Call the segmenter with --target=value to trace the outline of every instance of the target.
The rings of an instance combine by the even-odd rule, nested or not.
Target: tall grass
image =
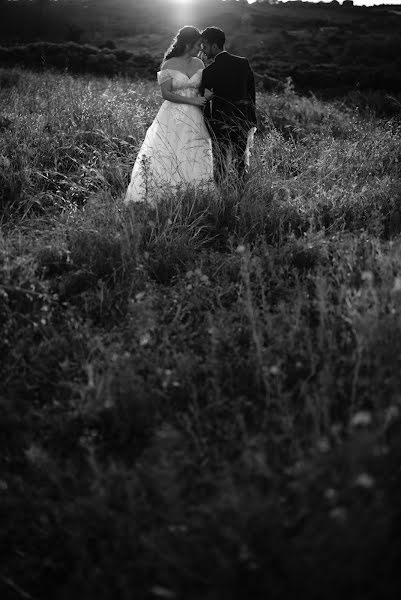
[[[258,97],[261,118],[248,185],[240,189],[233,177],[218,197],[189,190],[163,200],[155,209],[121,204],[136,153],[160,102],[154,85],[46,74],[40,75],[18,70],[1,92],[0,170],[2,227],[0,240],[1,466],[0,484],[2,552],[0,583],[4,597],[61,598],[204,598],[285,597],[308,594],[308,598],[388,598],[398,581],[400,375],[400,133],[397,121],[382,121],[348,106],[297,96],[290,87],[283,94]]]

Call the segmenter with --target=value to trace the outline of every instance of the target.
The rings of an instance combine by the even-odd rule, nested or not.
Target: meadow
[[[218,196],[183,189],[175,198],[167,195],[156,209],[145,206],[124,207],[122,201],[137,150],[161,102],[155,82],[10,69],[0,71],[0,507],[1,556],[0,585],[2,599],[155,599],[211,600],[257,598],[393,598],[399,579],[401,504],[400,460],[401,360],[401,124],[397,116],[383,118],[363,106],[360,95],[326,102],[296,93],[289,80],[283,92],[257,94],[260,123],[253,153],[250,181],[240,190],[233,175]]]

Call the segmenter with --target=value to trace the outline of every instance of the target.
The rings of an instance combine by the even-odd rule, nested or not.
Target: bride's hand
[[[207,101],[207,99],[203,96],[199,96],[201,97],[196,97],[192,100],[194,100],[193,104],[200,107],[204,107],[206,105]]]

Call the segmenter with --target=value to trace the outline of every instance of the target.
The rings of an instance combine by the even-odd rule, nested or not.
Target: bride
[[[199,92],[204,64],[197,56],[201,48],[201,33],[196,27],[186,26],[179,30],[170,47],[166,52],[157,78],[164,101],[152,124],[148,130],[135,162],[124,203],[147,201],[152,205],[168,190],[177,190],[180,186],[208,187],[213,184],[213,164],[211,139],[204,121],[202,110],[211,95],[209,91],[205,89],[205,96],[200,96]]]

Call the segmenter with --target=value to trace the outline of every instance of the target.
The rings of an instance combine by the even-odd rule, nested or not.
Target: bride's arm
[[[170,79],[161,84],[161,89],[162,97],[166,100],[176,103],[180,103],[193,105],[201,107],[205,106],[206,102],[206,98],[202,96],[194,97],[186,97],[172,92],[172,80]]]

